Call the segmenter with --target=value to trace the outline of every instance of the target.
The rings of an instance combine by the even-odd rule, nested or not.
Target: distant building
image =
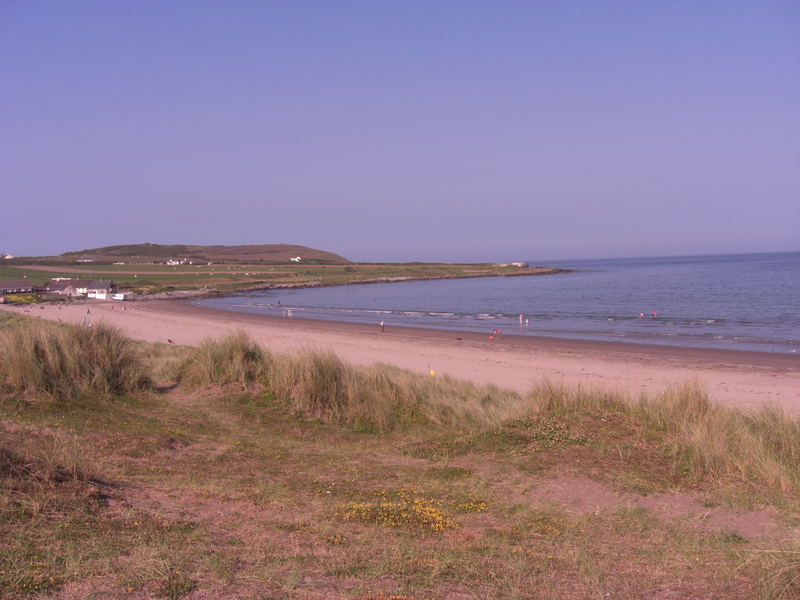
[[[528,263],[522,262],[511,262],[509,263],[493,263],[493,266],[500,267],[507,267],[512,266],[522,268],[526,268],[529,266]]]
[[[17,280],[13,281],[8,281],[0,282],[0,294],[29,293],[36,291],[36,287],[32,285],[27,281],[23,280]]]
[[[51,281],[45,286],[45,292],[67,296],[75,296],[82,295],[78,290],[85,290],[90,280],[86,279],[57,278],[49,280]],[[83,291],[83,295],[87,292]]]
[[[298,256],[296,257],[291,257],[290,260],[292,262],[300,262],[302,261],[302,257]]]
[[[45,288],[45,292],[67,296],[86,296],[90,298],[105,299],[111,294],[116,291],[116,286],[111,280],[72,279],[60,278],[55,278],[50,280]]]
[[[11,259],[16,258],[12,255],[8,254],[4,254],[0,253],[0,258],[5,259]]]
[[[89,257],[91,258],[81,258],[76,260],[77,263],[95,263],[97,259]]]
[[[101,300],[107,299],[108,296],[116,291],[116,287],[111,280],[93,280],[88,283],[86,289],[86,295],[90,298],[103,299]]]

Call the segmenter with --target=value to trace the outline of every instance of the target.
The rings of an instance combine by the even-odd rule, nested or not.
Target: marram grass
[[[269,355],[242,334],[195,349],[141,346],[155,372],[160,362],[186,360],[177,391],[154,402],[117,403],[131,420],[108,419],[106,409],[86,411],[82,404],[18,403],[19,388],[31,395],[56,395],[60,392],[10,377],[14,344],[30,353],[25,368],[51,352],[37,367],[67,377],[85,377],[104,366],[106,357],[83,352],[83,370],[74,370],[62,342],[78,345],[87,333],[52,325],[38,337],[9,326],[2,340],[0,405],[7,419],[37,415],[50,427],[79,429],[80,436],[44,433],[38,423],[0,442],[1,588],[10,597],[53,594],[65,584],[97,576],[110,595],[180,597],[197,589],[210,596],[234,582],[236,594],[280,560],[296,573],[279,596],[306,575],[308,547],[321,549],[325,570],[381,584],[386,582],[427,594],[430,566],[493,597],[516,598],[518,590],[546,579],[541,597],[559,597],[564,577],[575,576],[575,598],[606,590],[628,592],[630,572],[618,573],[620,559],[641,561],[642,591],[662,590],[676,580],[693,582],[685,593],[707,593],[700,586],[724,579],[743,582],[738,598],[798,598],[798,547],[795,538],[746,539],[727,533],[702,532],[678,519],[663,523],[640,507],[583,516],[529,507],[518,486],[555,472],[584,474],[613,486],[644,482],[651,490],[684,492],[705,503],[747,497],[776,513],[776,524],[787,534],[797,518],[800,489],[800,431],[796,419],[775,408],[747,412],[713,404],[698,385],[681,386],[647,398],[630,398],[621,393],[544,383],[524,394],[405,371],[388,366],[354,367],[327,353]],[[241,490],[270,532],[271,523],[304,521],[277,534],[297,541],[298,555],[276,555],[267,547],[260,563],[247,564],[258,543],[229,546],[209,532],[225,530],[215,521],[207,531],[143,511],[127,511],[124,519],[104,504],[106,494],[123,496],[156,474],[159,487],[176,486],[203,497],[225,523],[230,489]],[[156,420],[196,427],[195,452],[165,456]],[[397,456],[420,439],[426,444],[458,444],[460,460],[407,461]],[[136,449],[125,469],[110,468],[102,479],[123,479],[125,487],[104,486],[96,466],[107,455],[122,461]],[[340,485],[332,495],[311,496],[321,482]],[[262,410],[265,419],[233,419],[239,409],[245,417]],[[196,462],[228,445],[238,450]],[[180,394],[190,384],[210,394]],[[177,463],[201,475],[190,480]],[[219,385],[245,388],[245,393],[217,389]],[[388,573],[391,579],[369,578],[368,572]],[[245,399],[238,404],[208,398]],[[32,339],[19,342],[19,330]],[[376,435],[352,435],[352,429]],[[114,345],[98,340],[108,352]]]
[[[101,323],[91,327],[66,326],[27,320],[11,324],[0,332],[0,385],[10,389],[60,400],[71,400],[83,395],[115,395],[140,391],[149,387],[151,382],[142,363],[135,352],[132,341],[115,328]]]
[[[218,340],[207,340],[189,352],[176,371],[179,382],[196,388],[230,385],[245,388],[259,385],[265,394],[297,416],[374,432],[420,428],[431,431],[451,431],[468,441],[474,437],[490,439],[516,423],[582,424],[585,431],[619,421],[633,423],[642,439],[656,440],[670,460],[674,477],[689,484],[711,479],[748,482],[754,491],[768,489],[784,493],[800,493],[800,422],[780,409],[768,408],[749,412],[712,403],[699,385],[679,386],[652,397],[632,400],[622,393],[578,388],[545,382],[524,395],[491,386],[481,386],[447,377],[429,377],[382,364],[362,368],[345,363],[329,351],[271,355],[241,332]],[[132,343],[117,330],[101,324],[89,329],[27,321],[0,330],[0,381],[4,387],[60,399],[71,399],[83,394],[123,394],[148,387],[149,376],[134,352]]]
[[[177,368],[176,377],[180,382],[196,388],[212,386],[233,385],[244,388],[262,379],[266,374],[269,363],[269,355],[252,341],[241,331],[218,340],[205,340],[185,358]]]

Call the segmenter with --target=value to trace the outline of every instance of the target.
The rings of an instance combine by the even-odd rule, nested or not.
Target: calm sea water
[[[199,301],[207,306],[260,314],[284,316],[290,308],[293,318],[310,318],[376,324],[383,320],[389,326],[427,327],[489,333],[498,328],[507,333],[583,339],[778,352],[800,352],[800,252],[788,253],[598,260],[557,261],[546,264],[578,271],[573,273],[531,277],[508,277],[409,282],[256,292],[245,295]]]

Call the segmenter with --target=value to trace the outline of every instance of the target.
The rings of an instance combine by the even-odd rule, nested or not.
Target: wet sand
[[[233,312],[202,307],[186,302],[164,301],[145,301],[132,303],[88,302],[58,308],[53,305],[35,309],[32,314],[49,319],[75,323],[88,316],[94,323],[102,321],[119,326],[129,337],[154,342],[193,345],[206,338],[219,337],[237,330],[244,330],[257,342],[275,352],[309,349],[334,351],[344,360],[357,364],[386,363],[423,373],[433,368],[437,373],[524,392],[545,380],[625,392],[634,396],[657,393],[665,388],[689,382],[700,382],[713,400],[744,408],[773,404],[800,415],[800,356],[796,355],[560,339],[541,337],[505,335],[498,341],[476,333],[387,326],[383,333],[378,326],[293,318],[289,319]],[[4,311],[22,312],[19,307],[3,307]]]

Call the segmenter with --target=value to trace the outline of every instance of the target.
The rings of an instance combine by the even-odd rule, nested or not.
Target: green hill
[[[298,245],[284,244],[263,244],[227,246],[223,245],[195,245],[173,244],[168,245],[144,243],[110,246],[63,253],[58,258],[73,260],[81,258],[92,258],[98,261],[117,261],[125,259],[136,262],[152,260],[164,260],[169,258],[229,262],[266,262],[285,263],[292,257],[301,256],[305,262],[332,264],[341,264],[350,262],[341,256],[330,252]]]

